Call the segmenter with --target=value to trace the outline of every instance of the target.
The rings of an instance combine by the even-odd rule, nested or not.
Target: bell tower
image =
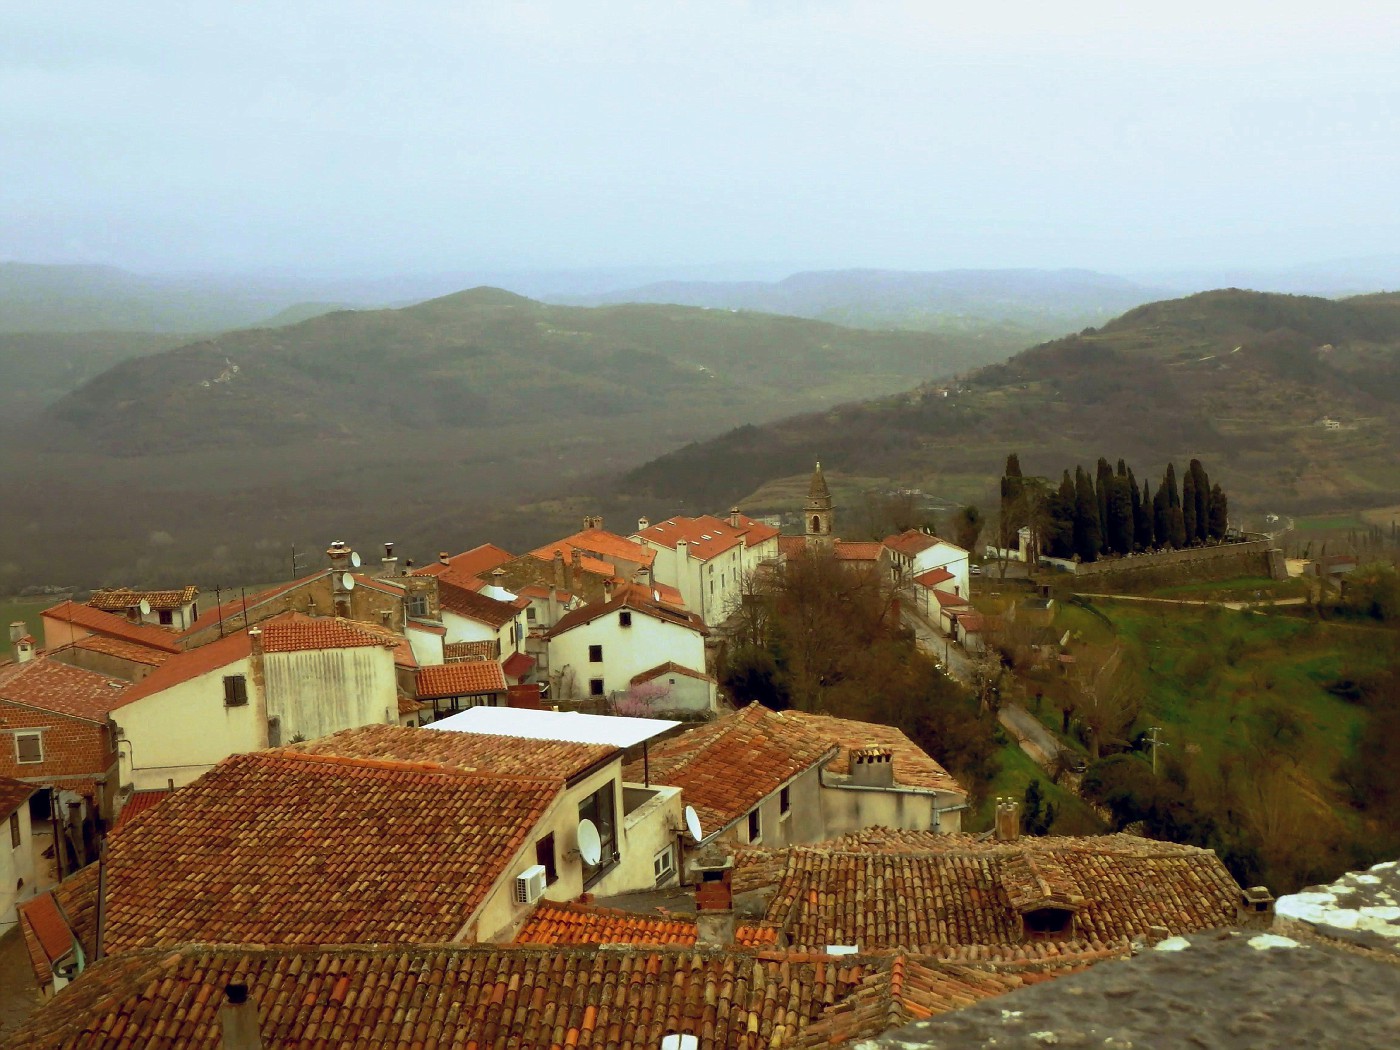
[[[818,547],[829,547],[833,540],[832,532],[834,514],[831,495],[820,464],[817,462],[809,486],[809,492],[804,511],[806,543],[809,550]]]

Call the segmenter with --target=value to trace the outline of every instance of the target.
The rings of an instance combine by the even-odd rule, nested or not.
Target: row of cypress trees
[[[1227,532],[1228,500],[1219,484],[1212,484],[1200,460],[1192,459],[1179,485],[1174,465],[1169,463],[1155,491],[1147,480],[1139,487],[1134,473],[1120,457],[1115,468],[1101,456],[1093,473],[1077,465],[1072,476],[1066,469],[1057,489],[1049,487],[1043,480],[1023,477],[1017,454],[1009,454],[1001,484],[1001,512],[1009,540],[1022,525],[1031,524],[1041,532],[1043,550],[1052,556],[1092,561],[1103,555],[1119,555],[1164,548],[1183,548],[1221,541]]]

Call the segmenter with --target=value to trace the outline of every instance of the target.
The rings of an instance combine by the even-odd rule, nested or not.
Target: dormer
[[[1000,881],[1009,903],[1022,919],[1022,941],[1049,940],[1068,940],[1074,938],[1077,914],[1086,901],[1075,879],[1048,854],[1037,855],[1027,851],[1005,860],[1001,866]]]

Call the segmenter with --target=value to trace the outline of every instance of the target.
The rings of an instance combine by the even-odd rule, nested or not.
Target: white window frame
[[[675,850],[674,845],[668,845],[654,857],[653,864],[655,882],[659,884],[676,873]]]
[[[42,730],[16,730],[13,735],[17,764],[26,765],[42,765],[45,759],[44,754],[43,734]],[[20,740],[27,737],[33,737],[37,740],[39,756],[36,760],[28,760],[22,757],[20,749]]]

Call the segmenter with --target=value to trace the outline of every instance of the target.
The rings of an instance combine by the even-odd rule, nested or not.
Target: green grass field
[[[0,625],[6,629],[3,636],[4,648],[0,652],[0,661],[10,656],[8,625],[13,622],[22,621],[28,625],[29,633],[42,643],[41,622],[40,615],[43,609],[48,608],[62,600],[62,596],[44,596],[34,598],[0,597]]]
[[[1090,808],[1075,795],[1051,782],[1049,777],[1012,741],[997,754],[1002,768],[988,789],[988,795],[974,811],[965,813],[962,826],[964,831],[984,831],[993,828],[996,798],[1009,796],[1019,801],[1023,798],[1027,787],[1032,780],[1038,780],[1046,797],[1055,808],[1060,821],[1056,832],[1084,834],[1103,830],[1102,823]]]
[[[1190,600],[1223,601],[1251,601],[1259,597],[1266,599],[1275,599],[1307,596],[1306,583],[1300,578],[1292,578],[1281,581],[1262,576],[1250,576],[1217,581],[1200,582],[1162,587],[1146,592],[1146,596]]]

